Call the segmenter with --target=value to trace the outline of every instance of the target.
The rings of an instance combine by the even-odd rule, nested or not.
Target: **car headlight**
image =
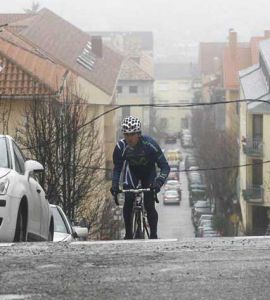
[[[6,179],[0,180],[0,195],[4,195],[8,192],[7,191],[9,185],[9,181],[7,177]]]

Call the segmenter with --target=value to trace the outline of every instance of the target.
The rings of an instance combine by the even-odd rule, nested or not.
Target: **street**
[[[226,238],[194,239],[183,239],[179,242],[159,240],[137,241],[91,242],[59,243],[45,243],[6,245],[1,243],[0,250],[0,263],[1,267],[0,280],[0,300],[10,299],[117,299],[196,299],[215,300],[219,299],[252,300],[269,300],[270,261],[269,257],[270,245],[270,238]]]
[[[158,234],[159,238],[176,238],[180,240],[184,238],[190,238],[195,236],[194,232],[194,228],[192,224],[191,217],[191,210],[189,204],[188,198],[187,177],[185,172],[180,172],[180,179],[182,194],[182,198],[180,206],[176,205],[163,205],[162,200],[163,190],[159,194],[159,199],[160,203],[156,205],[157,210],[159,215],[158,230]],[[178,139],[177,144],[171,145],[166,145],[162,144],[163,149],[171,149],[180,148],[180,143]],[[183,159],[180,165],[180,170],[184,170],[184,165],[183,163],[185,155],[185,152],[181,149],[183,155]]]

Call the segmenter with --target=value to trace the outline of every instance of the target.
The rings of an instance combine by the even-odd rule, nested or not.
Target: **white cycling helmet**
[[[141,123],[139,119],[135,117],[131,116],[124,118],[121,124],[121,128],[123,133],[137,133],[141,132]]]

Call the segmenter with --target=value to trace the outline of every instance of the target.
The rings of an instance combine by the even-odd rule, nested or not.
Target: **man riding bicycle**
[[[155,206],[155,197],[164,183],[170,171],[170,168],[166,159],[158,144],[150,137],[141,134],[141,123],[139,119],[130,115],[122,120],[121,128],[124,135],[124,139],[119,140],[113,152],[113,161],[114,165],[113,172],[111,192],[115,198],[120,191],[119,188],[119,183],[121,174],[122,172],[123,184],[123,189],[136,189],[140,181],[143,188],[151,188],[152,192],[144,192],[144,203],[147,213],[147,217],[150,228],[150,239],[157,239],[157,231],[158,215]],[[130,193],[126,193],[123,211],[126,232],[125,239],[132,239],[132,227],[131,223],[134,194]],[[156,165],[160,168],[160,172],[158,176],[156,170]]]

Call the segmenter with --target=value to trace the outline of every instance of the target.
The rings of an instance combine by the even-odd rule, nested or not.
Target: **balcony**
[[[251,187],[247,187],[247,188],[242,190],[244,200],[249,203],[252,204],[262,204],[264,201],[264,188],[261,186],[253,186]]]
[[[263,143],[261,139],[245,139],[245,141],[242,141],[243,145],[243,151],[247,156],[254,157],[262,157],[263,155]]]

